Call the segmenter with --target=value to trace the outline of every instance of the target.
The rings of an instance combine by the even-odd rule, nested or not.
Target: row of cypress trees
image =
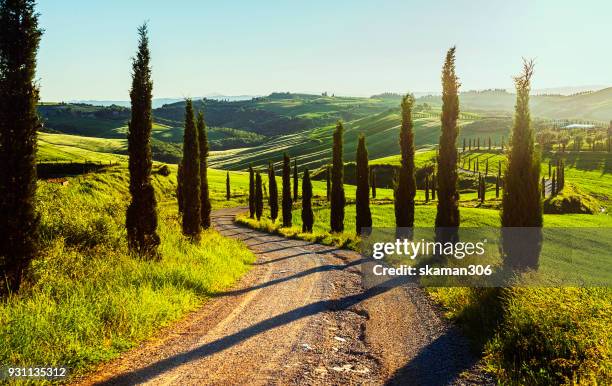
[[[207,173],[209,149],[207,130],[203,113],[198,111],[196,123],[192,100],[187,98],[185,106],[185,126],[183,142],[183,158],[180,163],[177,181],[177,194],[179,211],[182,215],[182,230],[185,235],[196,241],[200,238],[201,230],[211,228],[211,205]],[[229,196],[229,172],[226,177],[226,196]]]

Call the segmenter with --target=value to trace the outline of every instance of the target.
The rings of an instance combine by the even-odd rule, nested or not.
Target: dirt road
[[[302,241],[290,240],[237,226],[232,221],[238,209],[214,211],[214,226],[226,236],[240,239],[259,256],[256,265],[234,288],[208,302],[198,311],[163,331],[159,336],[102,368],[80,383],[118,385],[145,383],[155,385],[189,385],[338,384],[391,384],[428,385],[490,383],[476,368],[477,359],[469,353],[467,342],[460,334],[441,319],[438,312],[421,289],[403,287],[366,290],[362,289],[359,271],[360,256],[356,253]]]

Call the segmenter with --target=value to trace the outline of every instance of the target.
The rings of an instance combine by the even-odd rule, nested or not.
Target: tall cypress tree
[[[451,47],[447,53],[442,73],[443,101],[441,123],[441,133],[439,143],[437,182],[437,188],[438,202],[435,223],[436,229],[436,236],[439,241],[454,241],[458,239],[459,213],[459,195],[457,187],[457,153],[456,144],[458,133],[457,121],[459,114],[459,102],[458,93],[459,83],[455,71],[455,47]]]
[[[226,200],[229,201],[231,197],[231,193],[230,178],[229,171],[227,171],[226,174]]]
[[[515,78],[517,96],[512,134],[510,139],[507,165],[504,178],[504,189],[502,201],[501,221],[502,225],[502,244],[504,260],[504,265],[509,268],[522,270],[537,267],[541,248],[541,228],[543,224],[543,215],[540,188],[540,157],[535,148],[534,141],[534,133],[531,123],[529,104],[530,83],[533,72],[533,61],[525,61],[522,74]],[[510,227],[521,227],[528,228],[526,234],[517,235]]]
[[[147,24],[143,24],[138,30],[139,36],[138,53],[133,60],[132,79],[132,87],[130,92],[131,106],[131,118],[128,124],[128,143],[131,203],[128,207],[126,215],[126,224],[129,248],[140,255],[154,255],[160,242],[160,238],[157,234],[157,212],[155,195],[151,180],[152,159],[151,148],[152,114],[152,87],[149,44]]]
[[[331,181],[330,226],[332,232],[342,232],[344,229],[344,215],[345,197],[343,183],[343,126],[341,122],[339,121],[333,134],[333,151],[332,158]]]
[[[249,166],[249,216],[250,218],[254,218],[255,212],[255,189],[254,172],[252,166]]]
[[[269,192],[268,198],[270,210],[270,217],[274,223],[278,216],[278,192],[277,183],[273,166],[271,161],[268,168]]]
[[[177,193],[176,191],[177,196],[178,210],[179,214],[182,214],[184,210],[183,193],[183,177],[184,179],[183,170],[183,161],[181,160],[178,165],[177,178]]]
[[[357,235],[361,234],[362,228],[370,228],[372,225],[372,221],[369,198],[369,178],[368,155],[365,143],[365,137],[361,134],[358,140],[358,145],[356,155],[356,221],[356,233]]]
[[[373,167],[371,170],[371,175],[370,182],[371,180],[372,198],[375,199],[376,199],[376,175],[375,170]]]
[[[7,292],[14,292],[19,289],[24,273],[38,249],[39,228],[39,217],[36,213],[35,203],[36,185],[36,151],[37,131],[40,125],[36,110],[39,93],[34,80],[36,69],[36,56],[42,32],[38,27],[38,18],[34,9],[36,1],[30,0],[15,1],[1,0],[0,5],[0,205],[0,276],[0,294]]]
[[[299,190],[298,181],[298,172],[297,159],[294,159],[293,179],[293,201],[297,203],[298,197],[298,188]]]
[[[263,200],[262,181],[261,176],[259,172],[256,173],[255,182],[255,211],[256,217],[258,221],[261,219],[263,212]]]
[[[289,156],[285,153],[283,158],[282,191],[282,205],[283,227],[292,227],[292,213],[291,180],[291,167],[290,160]]]
[[[302,232],[312,232],[314,220],[313,212],[312,207],[312,185],[311,183],[308,169],[305,169],[304,172],[302,184],[302,208],[301,212],[302,224]]]
[[[207,175],[207,160],[209,152],[209,148],[206,127],[203,113],[199,111],[197,119],[197,125],[199,145],[200,155],[200,184],[201,206],[201,225],[203,229],[208,229],[211,225],[211,220],[210,216],[212,208],[209,195],[209,191]]]
[[[327,166],[326,171],[326,195],[327,201],[330,201],[331,191],[331,170],[329,166]]]
[[[401,104],[402,120],[400,129],[399,140],[401,155],[401,163],[399,171],[395,197],[395,203],[396,227],[413,227],[414,223],[414,211],[416,188],[414,158],[414,139],[412,115],[412,109],[414,102],[414,98],[411,94],[403,97]]]
[[[195,239],[199,239],[201,227],[201,194],[200,189],[201,185],[200,178],[200,154],[198,135],[195,122],[192,101],[187,98],[185,110],[185,122],[183,152],[183,206],[184,210],[182,224],[183,232],[185,235]]]

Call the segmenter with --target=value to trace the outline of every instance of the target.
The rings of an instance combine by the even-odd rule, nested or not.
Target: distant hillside
[[[612,87],[592,92],[585,92],[572,95],[535,95],[531,97],[530,103],[533,117],[556,119],[577,119],[607,121],[612,120]],[[472,91],[461,93],[460,98],[461,108],[470,111],[511,113],[514,108],[516,95],[503,90],[487,90],[483,91]],[[427,103],[433,106],[441,106],[441,96],[426,96],[417,99],[419,103]]]
[[[194,109],[204,109],[208,125],[222,127],[229,127],[249,131],[267,136],[284,135],[331,124],[339,120],[348,121],[379,113],[390,107],[396,107],[395,101],[384,98],[362,98],[323,96],[304,94],[280,93],[274,93],[266,97],[254,98],[250,100],[230,102],[208,99],[194,101]],[[180,101],[154,110],[154,114],[156,118],[177,122],[182,122],[184,118],[184,102]]]

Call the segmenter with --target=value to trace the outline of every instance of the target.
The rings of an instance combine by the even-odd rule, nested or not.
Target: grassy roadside
[[[465,288],[428,288],[430,295],[443,306],[449,319],[456,321],[473,341],[475,349],[483,354],[487,369],[496,375],[503,384],[608,384],[612,379],[612,367],[611,363],[612,343],[608,332],[612,325],[612,290],[608,288],[513,288],[509,289]],[[329,208],[326,203],[314,208],[315,225],[312,234],[301,232],[300,209],[293,210],[293,228],[283,228],[277,220],[274,224],[268,217],[258,221],[244,215],[238,216],[237,221],[250,227],[292,238],[297,238],[357,250],[360,242],[354,231],[355,206],[349,204],[345,209],[345,232],[340,234],[329,234]],[[564,227],[571,226],[612,227],[612,221],[609,216],[605,215],[545,215],[545,226]],[[462,226],[499,226],[499,212],[494,209],[470,207],[461,207]],[[374,225],[378,227],[394,227],[393,205],[382,201],[371,205]],[[435,205],[426,205],[421,202],[416,207],[416,227],[429,227],[434,223]]]
[[[221,236],[214,231],[205,232],[199,245],[192,244],[182,236],[174,197],[176,176],[175,170],[167,177],[154,172],[153,179],[159,205],[159,232],[162,240],[160,261],[144,261],[130,255],[125,241],[124,216],[128,200],[128,176],[125,167],[114,167],[105,171],[68,179],[68,186],[39,181],[37,204],[41,217],[42,253],[34,260],[23,290],[0,303],[0,363],[23,366],[34,365],[66,365],[74,375],[82,373],[96,363],[111,359],[151,335],[157,330],[200,306],[207,298],[227,288],[248,270],[255,257],[241,243]],[[218,172],[214,175],[220,181],[224,173]]]

